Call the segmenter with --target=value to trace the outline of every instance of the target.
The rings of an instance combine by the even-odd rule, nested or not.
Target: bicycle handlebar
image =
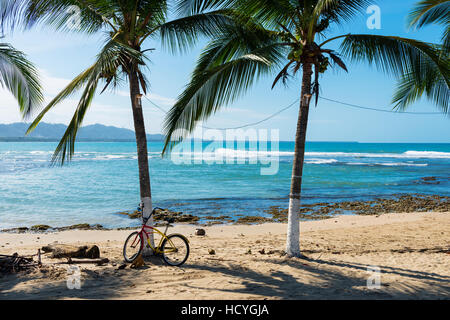
[[[157,210],[163,210],[165,209],[158,207],[154,207],[150,215],[148,216],[150,217],[146,217],[144,218],[143,216],[143,220],[144,224],[151,218],[156,211]],[[143,210],[142,202],[138,208],[138,210],[142,212]]]

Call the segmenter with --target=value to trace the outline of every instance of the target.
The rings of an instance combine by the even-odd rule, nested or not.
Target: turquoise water
[[[139,201],[138,175],[135,144],[131,142],[111,143],[77,143],[75,159],[71,164],[61,167],[49,167],[49,160],[57,143],[15,142],[1,142],[0,147],[0,229],[44,223],[53,226],[63,226],[78,223],[99,223],[106,227],[132,226],[138,223],[115,213],[135,209]],[[174,164],[171,158],[161,158],[162,143],[149,143],[152,192],[155,205],[198,215],[263,215],[265,209],[273,205],[287,207],[294,145],[290,142],[280,142],[278,150],[244,152],[245,146],[230,148],[224,146],[202,153],[197,151],[181,153],[198,164]],[[311,142],[307,146],[303,188],[304,203],[365,199],[401,193],[418,193],[450,196],[450,144],[376,144]],[[261,175],[261,168],[269,165],[254,162],[259,157],[269,157],[273,160],[279,160],[279,169],[275,175]],[[225,164],[199,162],[201,154],[207,161],[214,155],[224,156]],[[438,184],[424,184],[420,178],[436,176]],[[208,148],[208,143],[204,143],[202,148]]]

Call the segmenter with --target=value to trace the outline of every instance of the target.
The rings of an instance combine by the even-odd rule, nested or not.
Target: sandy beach
[[[125,238],[132,231],[83,231],[79,230],[37,234],[0,233],[0,254],[35,254],[38,248],[53,242],[69,244],[97,244],[100,248],[102,257],[108,257],[110,262],[102,266],[81,264],[81,289],[68,290],[67,285],[67,265],[53,263],[65,261],[43,257],[44,266],[40,270],[0,277],[0,299],[450,299],[450,213],[397,213],[378,216],[339,216],[331,219],[301,223],[301,249],[308,259],[288,258],[282,254],[284,248],[286,225],[280,224],[213,226],[205,228],[206,236],[194,236],[196,225],[178,225],[171,229],[170,233],[178,232],[186,235],[190,241],[191,253],[188,261],[182,268],[168,267],[158,258],[147,259],[145,266],[139,269],[117,269],[123,263],[122,246]],[[369,289],[366,280],[375,274],[368,271],[368,267],[378,267],[381,271],[379,288]],[[208,254],[209,249],[215,249],[215,255]]]

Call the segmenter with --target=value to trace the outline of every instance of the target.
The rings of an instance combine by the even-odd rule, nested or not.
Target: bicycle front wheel
[[[171,266],[180,266],[184,264],[187,260],[189,255],[190,249],[188,240],[184,236],[177,234],[167,236],[164,240],[161,246],[162,257],[165,263]]]
[[[142,237],[140,233],[136,231],[129,235],[125,242],[123,250],[123,255],[126,262],[131,263],[141,254],[143,247],[143,241]]]

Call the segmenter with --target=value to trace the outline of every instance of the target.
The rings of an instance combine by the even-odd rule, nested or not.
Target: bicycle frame
[[[132,244],[133,247],[136,243],[138,237],[142,237],[140,238],[143,239],[143,233],[146,236],[148,245],[152,249],[155,254],[162,254],[161,247],[162,244],[165,239],[169,242],[172,248],[163,252],[169,253],[167,252],[173,252],[177,250],[175,246],[172,241],[168,238],[166,234],[169,227],[169,224],[168,224],[164,233],[157,229],[153,227],[148,226],[144,224]],[[158,245],[155,247],[153,247],[150,241],[150,235],[154,234],[155,232],[162,236],[161,237],[161,238]],[[150,229],[152,231],[148,232],[147,233],[146,229]],[[143,241],[141,245],[144,245]]]

